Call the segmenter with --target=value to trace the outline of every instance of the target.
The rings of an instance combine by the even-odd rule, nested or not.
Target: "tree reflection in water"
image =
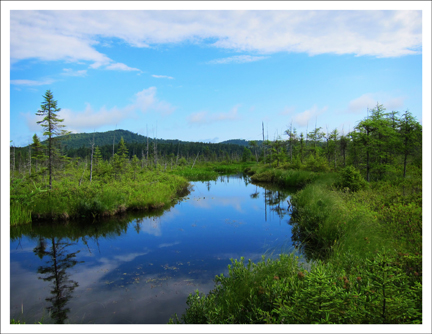
[[[71,311],[66,306],[72,295],[73,290],[78,287],[78,283],[70,279],[66,271],[68,269],[79,263],[75,258],[78,251],[71,253],[67,253],[67,247],[75,244],[61,240],[63,238],[55,238],[47,239],[40,237],[37,245],[33,250],[41,259],[46,256],[48,257],[47,266],[40,266],[38,269],[38,273],[46,276],[38,278],[52,283],[51,297],[44,299],[52,304],[51,306],[47,307],[51,317],[58,324],[63,324],[67,318],[67,314]],[[52,245],[48,246],[50,242],[50,240]],[[46,249],[50,246],[49,250]]]

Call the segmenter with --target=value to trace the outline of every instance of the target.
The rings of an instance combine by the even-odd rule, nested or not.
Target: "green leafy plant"
[[[336,183],[336,186],[340,188],[347,188],[351,191],[357,191],[363,189],[367,186],[367,183],[362,176],[359,171],[354,168],[356,167],[351,166],[347,166],[339,172],[340,178]]]

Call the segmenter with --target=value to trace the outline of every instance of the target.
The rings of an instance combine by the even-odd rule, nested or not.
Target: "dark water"
[[[33,323],[42,319],[44,323],[70,323],[165,324],[175,312],[179,315],[185,310],[187,295],[196,290],[207,294],[214,286],[214,276],[226,271],[231,258],[244,258],[259,261],[262,255],[273,256],[291,250],[291,229],[287,201],[288,193],[275,189],[265,189],[248,182],[248,177],[239,176],[220,177],[217,181],[195,182],[190,194],[179,203],[164,212],[157,212],[149,216],[140,215],[120,217],[103,222],[82,221],[56,225],[34,224],[11,231],[10,253],[10,304],[11,318]]]

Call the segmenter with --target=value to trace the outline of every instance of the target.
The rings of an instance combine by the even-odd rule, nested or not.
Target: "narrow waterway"
[[[202,182],[193,182],[191,193],[176,205],[163,212],[155,212],[150,215],[135,214],[100,222],[84,221],[53,225],[36,223],[15,229],[11,227],[10,256],[10,304],[11,318],[31,323],[40,321],[44,323],[101,324],[165,324],[175,312],[180,316],[185,309],[187,296],[196,290],[207,293],[214,287],[214,276],[228,272],[227,267],[231,258],[244,258],[259,261],[263,255],[275,257],[282,252],[292,251],[290,218],[288,208],[289,193],[276,188],[265,188],[252,184],[246,175],[220,176],[216,181]]]

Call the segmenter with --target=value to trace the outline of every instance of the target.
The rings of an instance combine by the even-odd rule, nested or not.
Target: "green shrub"
[[[250,261],[245,265],[243,257],[240,261],[232,260],[232,265],[228,266],[229,276],[215,276],[216,286],[208,295],[200,295],[198,291],[188,296],[186,312],[179,319],[177,315],[170,319],[170,323],[201,324],[255,324],[264,323],[275,324],[279,323],[292,324],[413,324],[422,322],[422,287],[421,276],[404,272],[398,258],[383,249],[372,258],[366,259],[349,273],[329,263],[315,262],[308,271],[295,255],[282,255],[276,260],[267,259],[255,264]]]
[[[306,161],[305,167],[303,167],[307,170],[315,172],[326,172],[330,170],[327,160],[323,157],[319,155],[315,156],[311,154]]]
[[[352,166],[348,166],[346,167],[340,171],[340,178],[336,184],[337,187],[342,188],[349,188],[349,190],[354,191],[354,192],[363,189],[367,186],[367,183],[362,176],[359,171],[355,169],[356,168]]]
[[[183,157],[178,160],[178,165],[181,166],[186,166],[187,164],[187,162],[185,158]]]

